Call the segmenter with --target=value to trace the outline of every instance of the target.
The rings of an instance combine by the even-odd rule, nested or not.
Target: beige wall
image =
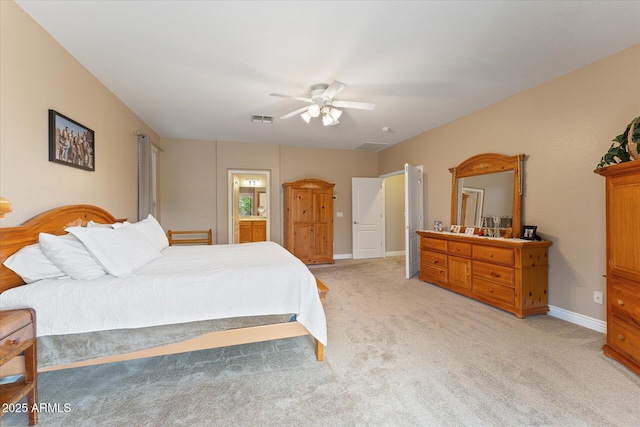
[[[283,196],[282,183],[307,178],[318,178],[337,184],[334,188],[337,198],[334,202],[334,253],[338,255],[351,254],[351,176],[377,177],[377,153],[247,143],[218,141],[202,141],[171,139],[162,139],[161,144],[165,150],[162,154],[162,224],[165,229],[190,229],[213,228],[217,243],[228,243],[228,170],[267,170],[271,174],[270,196],[271,208],[268,214],[271,231],[271,241],[283,243]],[[343,212],[343,217],[337,218],[335,212]]]
[[[161,163],[160,176],[161,185],[160,192],[162,201],[161,208],[162,225],[165,230],[196,230],[211,229],[216,230],[216,185],[217,181],[216,170],[216,143],[212,141],[191,140],[164,138],[159,141],[164,151],[160,154]]]
[[[448,170],[470,156],[484,152],[497,152],[511,155],[526,153],[523,215],[525,224],[537,225],[540,234],[554,243],[550,248],[549,295],[550,305],[605,321],[605,306],[593,303],[593,291],[605,291],[605,232],[604,223],[605,203],[603,178],[592,172],[615,136],[623,132],[629,122],[640,113],[640,44],[461,118],[382,151],[379,157],[381,174],[400,169],[408,159],[425,167],[425,226],[442,219],[446,225],[450,222],[450,197],[451,175]]]
[[[99,205],[119,217],[137,219],[137,130],[150,135],[153,141],[158,141],[158,136],[22,10],[13,2],[0,0],[0,195],[12,201],[13,211],[0,221],[1,226],[17,225],[45,210],[67,204],[85,203]],[[66,166],[48,161],[48,109],[53,109],[92,129],[95,133],[96,170],[92,172]]]
[[[316,178],[335,183],[334,194],[337,198],[334,201],[334,255],[343,255],[352,253],[351,177],[377,177],[378,164],[377,153],[342,150],[281,146],[281,171],[282,183],[294,181],[305,178]],[[343,212],[343,217],[336,217],[338,212]]]

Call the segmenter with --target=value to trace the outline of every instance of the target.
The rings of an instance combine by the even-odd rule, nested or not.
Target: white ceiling
[[[640,42],[640,1],[169,1],[18,1],[19,5],[161,137],[250,142],[351,149],[368,142],[394,144]],[[279,117],[306,105],[302,101],[268,96],[271,92],[307,97],[310,85],[340,80],[348,85],[335,99],[376,103],[374,111],[345,110],[338,126],[323,127],[319,118],[307,124],[297,116],[283,121]],[[276,116],[273,125],[251,123],[251,114]]]

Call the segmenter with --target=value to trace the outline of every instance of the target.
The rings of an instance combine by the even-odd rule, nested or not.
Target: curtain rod
[[[161,147],[157,145],[150,140],[150,144],[159,150],[159,151],[164,152],[164,149]],[[147,137],[147,135],[142,133],[138,130],[137,132],[136,130],[136,135],[140,137]]]

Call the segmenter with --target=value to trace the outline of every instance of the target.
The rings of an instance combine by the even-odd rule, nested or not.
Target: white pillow
[[[140,230],[154,245],[159,251],[169,246],[168,239],[164,231],[161,226],[153,216],[150,213],[147,218],[143,220],[136,223],[130,225]],[[126,225],[126,223],[122,225]]]
[[[74,279],[81,280],[91,280],[105,275],[106,271],[102,267],[79,240],[71,235],[57,236],[45,233],[40,233],[39,236],[40,247],[45,256],[55,265],[67,275]]]
[[[88,221],[86,225],[86,227],[90,228],[93,227],[114,228],[112,224],[97,223],[93,221]]]
[[[141,267],[161,256],[160,251],[145,236],[139,229],[131,225],[113,229],[98,227],[89,228],[81,227],[70,227],[65,230],[77,237],[108,273],[120,277],[128,276]]]
[[[20,276],[25,283],[31,283],[43,279],[48,279],[52,278],[65,277],[65,273],[48,259],[42,251],[40,244],[36,244],[25,246],[5,260],[4,265]]]

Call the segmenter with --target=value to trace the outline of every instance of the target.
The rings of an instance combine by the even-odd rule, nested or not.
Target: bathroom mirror
[[[495,224],[491,221],[487,224],[483,224],[483,218],[500,217],[499,226],[504,229],[511,223],[514,237],[520,237],[522,222],[521,216],[522,186],[522,163],[524,159],[524,154],[509,156],[493,153],[486,153],[471,157],[456,167],[449,169],[452,174],[451,224],[456,224],[471,227],[480,227],[484,225],[493,228]]]

